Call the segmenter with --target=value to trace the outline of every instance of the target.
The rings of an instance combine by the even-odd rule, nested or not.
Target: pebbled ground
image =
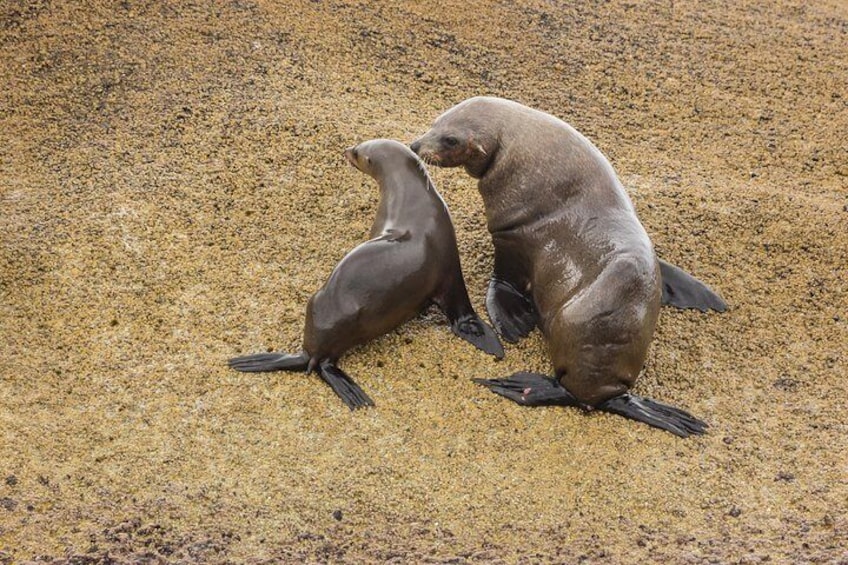
[[[848,531],[848,271],[848,5],[845,1],[705,2],[400,2],[223,0],[212,3],[135,1],[8,0],[0,4],[0,318],[0,563],[539,563],[846,563]],[[376,186],[341,157],[343,148],[376,136],[411,141],[448,107],[474,94],[502,95],[555,114],[577,127],[611,158],[660,254],[719,289],[732,308],[722,316],[664,309],[638,393],[682,406],[712,424],[707,436],[685,441],[624,419],[566,409],[523,409],[472,384],[470,379],[549,369],[538,332],[495,361],[453,336],[442,317],[433,311],[345,357],[343,364],[378,406],[351,414],[316,377],[292,374],[244,375],[227,370],[225,359],[236,354],[299,347],[306,301],[345,253],[365,238],[376,207]],[[452,211],[471,298],[480,312],[493,258],[474,181],[456,170],[432,172]]]

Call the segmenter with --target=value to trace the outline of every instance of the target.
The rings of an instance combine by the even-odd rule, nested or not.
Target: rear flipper
[[[316,371],[324,382],[328,384],[333,390],[345,403],[352,410],[369,406],[374,406],[374,402],[368,396],[350,377],[339,368],[328,361],[324,361],[316,369]]]
[[[310,360],[309,356],[305,351],[298,354],[264,353],[234,358],[228,360],[228,365],[235,370],[243,372],[261,372],[285,370],[286,371],[299,371],[307,369]]]
[[[601,403],[594,409],[620,415],[670,432],[680,437],[703,434],[707,427],[706,423],[697,419],[684,411],[652,400],[626,393]],[[585,411],[593,408],[580,402],[554,379],[541,374],[520,372],[507,379],[474,379],[474,382],[487,387],[494,392],[524,406],[546,406],[553,405],[582,407]]]
[[[298,354],[263,353],[230,359],[228,363],[231,368],[243,372],[261,372],[285,370],[290,371],[304,371],[313,370],[310,366],[310,357],[305,351]],[[368,396],[349,376],[329,361],[324,361],[313,368],[322,380],[330,386],[333,390],[352,410],[361,407],[375,405]]]
[[[536,327],[538,318],[533,302],[530,298],[516,289],[509,283],[493,277],[490,282],[486,299],[486,305],[490,318],[498,332],[507,342],[514,343],[526,336]]]
[[[495,333],[490,326],[481,320],[475,315],[472,315],[454,320],[451,324],[451,328],[454,334],[467,341],[479,349],[500,359],[504,358],[504,352],[503,347]]]
[[[662,281],[662,303],[682,309],[693,308],[705,312],[711,309],[720,312],[725,312],[727,308],[726,303],[718,294],[705,284],[679,268],[660,259],[659,262]]]

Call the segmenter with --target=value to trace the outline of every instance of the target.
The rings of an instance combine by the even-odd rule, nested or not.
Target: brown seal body
[[[504,338],[513,342],[538,326],[547,340],[556,380],[528,373],[481,383],[524,405],[559,404],[601,409],[634,418],[682,435],[702,432],[705,425],[682,411],[627,393],[640,373],[655,328],[663,292],[660,267],[649,239],[611,165],[596,147],[571,126],[550,115],[507,100],[483,97],[468,99],[439,117],[429,131],[410,146],[429,163],[444,167],[462,166],[478,181],[495,250],[494,272],[486,300],[491,320]]]
[[[316,370],[351,408],[373,404],[363,391],[335,365],[337,360],[348,350],[389,332],[413,317],[431,303],[435,303],[445,312],[455,333],[486,352],[502,357],[503,349],[496,335],[476,314],[471,306],[461,271],[454,229],[446,205],[432,184],[422,162],[409,148],[396,141],[379,139],[366,142],[347,150],[344,155],[354,166],[377,180],[381,195],[377,214],[370,232],[371,239],[357,246],[339,262],[324,285],[310,298],[307,306],[302,353],[293,355],[272,353],[253,355],[230,360],[230,366],[238,370],[252,372],[276,370]]]

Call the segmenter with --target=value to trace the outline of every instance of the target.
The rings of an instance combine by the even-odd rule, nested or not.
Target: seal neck
[[[379,182],[381,197],[372,232],[372,238],[376,229],[378,233],[386,228],[401,225],[404,219],[421,217],[421,209],[432,206],[432,200],[437,194],[432,187],[429,177],[420,168],[400,167],[388,171]]]

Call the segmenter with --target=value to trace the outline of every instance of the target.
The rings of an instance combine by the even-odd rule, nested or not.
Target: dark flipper
[[[445,279],[442,291],[433,297],[433,301],[441,308],[450,322],[453,333],[485,352],[493,355],[500,359],[504,356],[503,347],[494,331],[484,322],[478,316],[472,307],[462,275],[457,255],[455,269],[451,276]]]
[[[506,379],[474,379],[475,383],[485,386],[494,392],[519,404],[527,406],[549,406],[553,405],[578,407],[582,405],[568,390],[563,387],[554,379],[541,374],[524,372],[519,372]]]
[[[692,435],[699,435],[704,434],[708,425],[685,411],[659,402],[627,393],[612,398],[597,406],[598,410],[616,414],[668,431],[680,437],[688,437]]]
[[[366,393],[345,373],[341,369],[329,362],[323,362],[318,366],[316,370],[319,375],[345,403],[352,410],[369,406],[374,406],[374,403]]]
[[[684,411],[652,400],[626,393],[605,401],[594,409],[623,416],[670,432],[680,437],[704,434],[707,424]],[[580,402],[554,379],[540,374],[521,372],[513,375],[507,379],[474,379],[474,382],[487,387],[494,392],[525,406],[571,406],[592,409]]]
[[[263,353],[230,359],[228,363],[231,368],[243,372],[291,371],[303,371],[310,370],[310,357],[305,351],[298,354]],[[374,405],[373,401],[366,394],[351,378],[340,369],[328,361],[324,361],[314,368],[322,380],[330,386],[333,390],[352,410],[361,407]]]
[[[462,318],[452,321],[451,328],[454,334],[467,341],[479,349],[500,359],[504,358],[504,352],[503,347],[495,333],[490,326],[481,320],[475,315]]]
[[[531,299],[516,289],[509,283],[492,277],[489,286],[486,299],[486,305],[490,318],[498,332],[507,342],[514,343],[520,338],[527,337],[537,324],[538,317],[533,303]]]
[[[660,259],[659,262],[662,280],[662,303],[682,309],[693,308],[705,312],[711,309],[720,312],[725,312],[727,308],[726,303],[718,294],[705,284],[679,268]]]
[[[307,369],[309,362],[309,357],[307,353],[302,352],[298,354],[264,353],[234,358],[228,360],[228,365],[235,370],[243,372],[260,372],[286,370],[287,371],[298,371]]]

